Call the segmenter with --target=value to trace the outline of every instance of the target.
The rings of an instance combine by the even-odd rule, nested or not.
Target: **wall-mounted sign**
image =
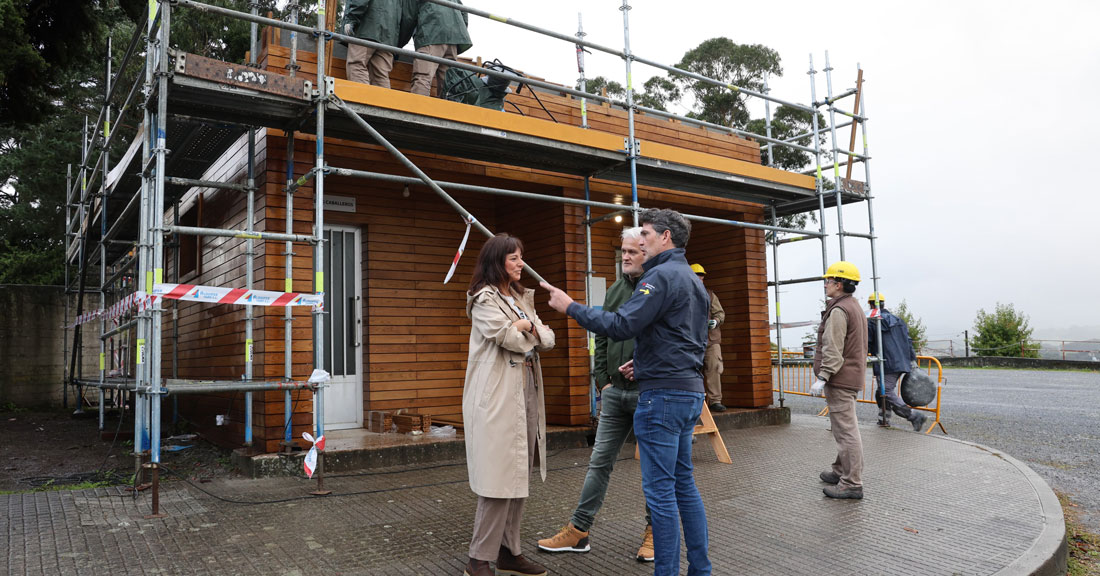
[[[332,196],[328,196],[326,195],[323,201],[325,210],[329,211],[348,212],[352,213],[356,212],[356,200],[354,197]]]

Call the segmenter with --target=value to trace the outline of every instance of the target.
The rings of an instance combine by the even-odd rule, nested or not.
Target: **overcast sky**
[[[764,44],[780,53],[785,75],[770,82],[774,95],[799,103],[810,103],[809,55],[820,72],[827,49],[834,71],[834,93],[854,86],[857,62],[864,68],[880,286],[892,305],[904,298],[926,325],[929,339],[961,338],[962,331],[972,327],[978,308],[992,311],[997,302],[1011,303],[1029,316],[1038,336],[1049,338],[1100,338],[1100,245],[1097,222],[1100,211],[1100,189],[1087,145],[1100,134],[1100,33],[1100,2],[924,2],[901,6],[892,2],[843,3],[788,1],[762,2],[631,0],[631,49],[640,56],[670,65],[707,38],[725,36],[740,44]],[[472,56],[495,59],[555,82],[570,84],[578,77],[572,45],[471,15]],[[559,0],[551,3],[496,0],[469,0],[466,5],[567,34],[575,33],[580,12],[589,41],[618,49],[623,46],[621,1]],[[823,298],[820,285],[786,286],[782,295],[783,322],[816,319]],[[782,247],[780,274],[786,278],[820,273],[820,244],[805,242]],[[861,269],[865,280],[857,295],[864,299],[870,293],[871,259],[866,240],[847,239],[845,256]],[[624,63],[610,55],[594,54],[587,57],[587,76],[603,75],[623,82]],[[866,203],[845,208],[845,229],[867,231]],[[635,64],[635,86],[661,71]],[[798,342],[805,328],[784,332],[785,344]],[[840,259],[836,236],[828,242],[829,260]],[[834,209],[825,220],[828,232],[837,231]],[[825,77],[817,74],[818,99],[826,93]]]

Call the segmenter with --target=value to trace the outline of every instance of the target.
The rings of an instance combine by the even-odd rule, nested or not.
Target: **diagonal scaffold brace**
[[[494,234],[418,167],[380,133],[353,110],[341,99],[335,95],[330,95],[330,102],[341,110],[377,142],[396,158],[417,177],[478,230],[488,238],[492,238]],[[530,266],[525,264],[523,269],[528,273],[538,282],[546,281]]]

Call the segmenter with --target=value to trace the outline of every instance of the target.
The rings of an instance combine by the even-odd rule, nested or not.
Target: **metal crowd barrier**
[[[782,371],[783,394],[810,396],[810,389],[815,380],[812,368],[812,360],[783,359]],[[931,376],[935,372],[937,387],[935,402],[925,406],[911,408],[934,414],[934,419],[923,433],[928,434],[938,425],[943,433],[947,435],[941,419],[942,389],[945,384],[942,367],[938,359],[930,356],[917,356],[918,366]],[[874,399],[876,386],[872,372],[873,364],[869,364],[865,386],[856,401],[864,403],[877,404]],[[777,366],[773,363],[773,382],[779,383]],[[827,406],[818,413],[820,417],[828,414]],[[781,392],[777,386],[772,392]],[[898,392],[900,396],[900,386],[904,386],[904,380],[899,387]]]

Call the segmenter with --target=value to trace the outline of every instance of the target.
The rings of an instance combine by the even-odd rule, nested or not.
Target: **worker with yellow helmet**
[[[823,491],[829,498],[850,499],[863,499],[862,479],[863,453],[856,412],[857,396],[864,386],[868,346],[867,325],[860,306],[852,296],[861,278],[858,268],[850,262],[840,261],[831,264],[823,276],[827,300],[818,329],[813,369],[818,381],[811,388],[811,395],[826,397],[832,433],[837,444],[838,454],[830,470],[820,473],[819,478],[827,484]]]
[[[704,359],[704,377],[706,400],[711,412],[723,412],[728,410],[722,402],[722,390],[721,375],[724,370],[721,348],[721,331],[720,327],[724,322],[725,314],[722,306],[713,290],[707,288],[710,303],[708,317],[708,336]],[[706,271],[701,264],[695,263],[690,266],[700,280],[705,282]]]
[[[916,356],[906,323],[887,309],[885,303],[887,298],[880,292],[874,292],[867,298],[870,311],[868,322],[868,347],[872,354],[879,355],[879,330],[882,334],[881,353],[882,359],[883,387],[876,386],[876,400],[882,412],[878,424],[885,427],[889,427],[889,411],[908,420],[915,431],[920,431],[925,423],[927,417],[922,413],[909,407],[897,393],[899,383],[903,383],[916,361]],[[879,370],[877,365],[873,371],[876,381],[879,379]]]

